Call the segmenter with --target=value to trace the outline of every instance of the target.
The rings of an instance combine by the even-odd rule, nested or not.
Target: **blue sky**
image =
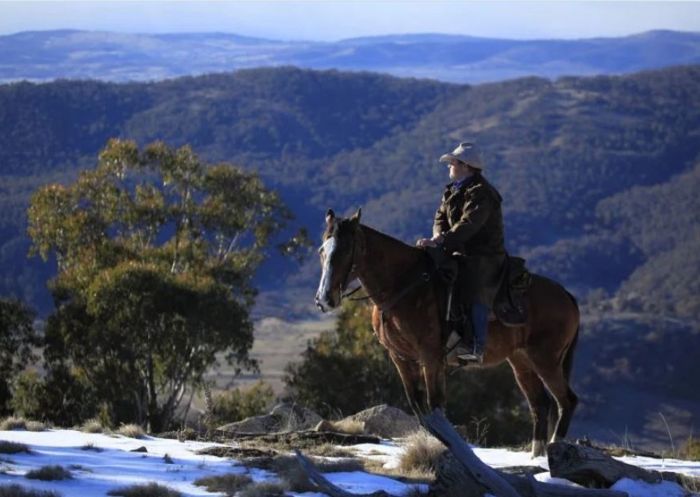
[[[67,28],[150,33],[179,32],[226,32],[275,39],[337,40],[350,37],[405,33],[445,33],[519,39],[546,38],[574,38],[624,35],[655,29],[669,29],[685,31],[700,31],[700,2],[643,2],[633,1],[611,2],[520,1],[372,0],[337,1],[332,0],[282,1],[102,1],[0,1],[0,35],[23,31]]]

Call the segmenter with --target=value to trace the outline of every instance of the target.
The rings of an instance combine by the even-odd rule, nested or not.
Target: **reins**
[[[426,284],[432,279],[436,269],[433,267],[432,271],[425,271],[412,280],[411,283],[404,287],[387,301],[382,304],[380,304],[377,298],[369,294],[363,297],[349,299],[352,301],[359,301],[371,299],[380,310],[380,332],[384,335],[384,330],[386,318],[386,314],[397,305],[400,301],[417,288]],[[356,235],[353,239],[353,245],[351,254],[351,265],[344,281],[345,287],[351,274],[355,273],[357,266],[355,259],[357,242]],[[360,280],[360,286],[341,296],[347,298],[365,287]],[[361,226],[358,227],[360,237],[364,235],[361,231]]]

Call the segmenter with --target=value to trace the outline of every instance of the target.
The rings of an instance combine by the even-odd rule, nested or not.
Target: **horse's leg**
[[[403,359],[394,354],[390,350],[389,354],[392,361],[397,369],[402,382],[407,399],[410,407],[416,416],[422,417],[421,394],[419,386],[421,377],[419,368],[417,362]]]
[[[421,367],[426,390],[426,399],[428,408],[431,412],[438,408],[444,408],[446,400],[446,386],[445,369],[442,358],[429,361]]]
[[[578,398],[571,388],[560,363],[554,364],[542,364],[534,361],[535,370],[542,380],[556,401],[558,409],[558,414],[556,422],[554,426],[550,426],[550,431],[552,435],[551,441],[563,439],[567,434],[571,419],[578,402]]]
[[[536,457],[544,455],[548,436],[548,414],[552,401],[546,390],[542,381],[538,376],[529,360],[517,353],[508,359],[514,374],[516,380],[529,405],[533,425],[532,442],[532,457]]]

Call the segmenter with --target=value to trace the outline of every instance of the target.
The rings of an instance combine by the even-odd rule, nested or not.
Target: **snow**
[[[105,497],[108,491],[123,486],[156,482],[181,492],[185,497],[223,495],[207,492],[204,488],[195,486],[193,482],[202,477],[232,473],[246,474],[256,481],[276,481],[276,475],[268,471],[246,467],[230,459],[196,454],[198,450],[222,444],[154,438],[133,439],[117,435],[90,434],[72,430],[50,430],[42,432],[14,431],[0,431],[0,440],[24,443],[32,449],[32,454],[0,454],[0,485],[17,484],[27,488],[58,491],[63,497]],[[369,493],[382,489],[394,495],[403,495],[416,486],[403,483],[391,478],[356,471],[350,472],[327,473],[326,477],[334,484],[352,493]],[[474,448],[476,455],[492,467],[521,466],[538,466],[548,470],[546,457],[532,459],[529,453],[511,451],[504,449]],[[612,489],[628,492],[631,497],[680,497],[686,494],[677,484],[669,482],[650,484],[623,478]],[[385,468],[397,468],[402,451],[402,440],[370,444],[363,444],[350,447],[356,454],[382,463]],[[623,457],[619,460],[648,469],[677,472],[700,477],[700,462],[642,457]],[[71,480],[47,482],[25,479],[24,474],[33,469],[55,463],[69,469],[74,476]],[[569,485],[573,483],[551,477],[545,470],[534,477],[539,481]],[[324,497],[319,493],[295,493],[295,497]],[[130,452],[144,446],[148,452]],[[173,464],[167,464],[164,458],[167,453]],[[419,490],[426,491],[427,485],[418,485]]]

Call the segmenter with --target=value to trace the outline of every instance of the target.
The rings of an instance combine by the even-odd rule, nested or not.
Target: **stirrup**
[[[458,355],[458,360],[466,365],[471,364],[482,364],[484,356],[484,346],[474,340],[471,350],[467,350],[463,353]]]

